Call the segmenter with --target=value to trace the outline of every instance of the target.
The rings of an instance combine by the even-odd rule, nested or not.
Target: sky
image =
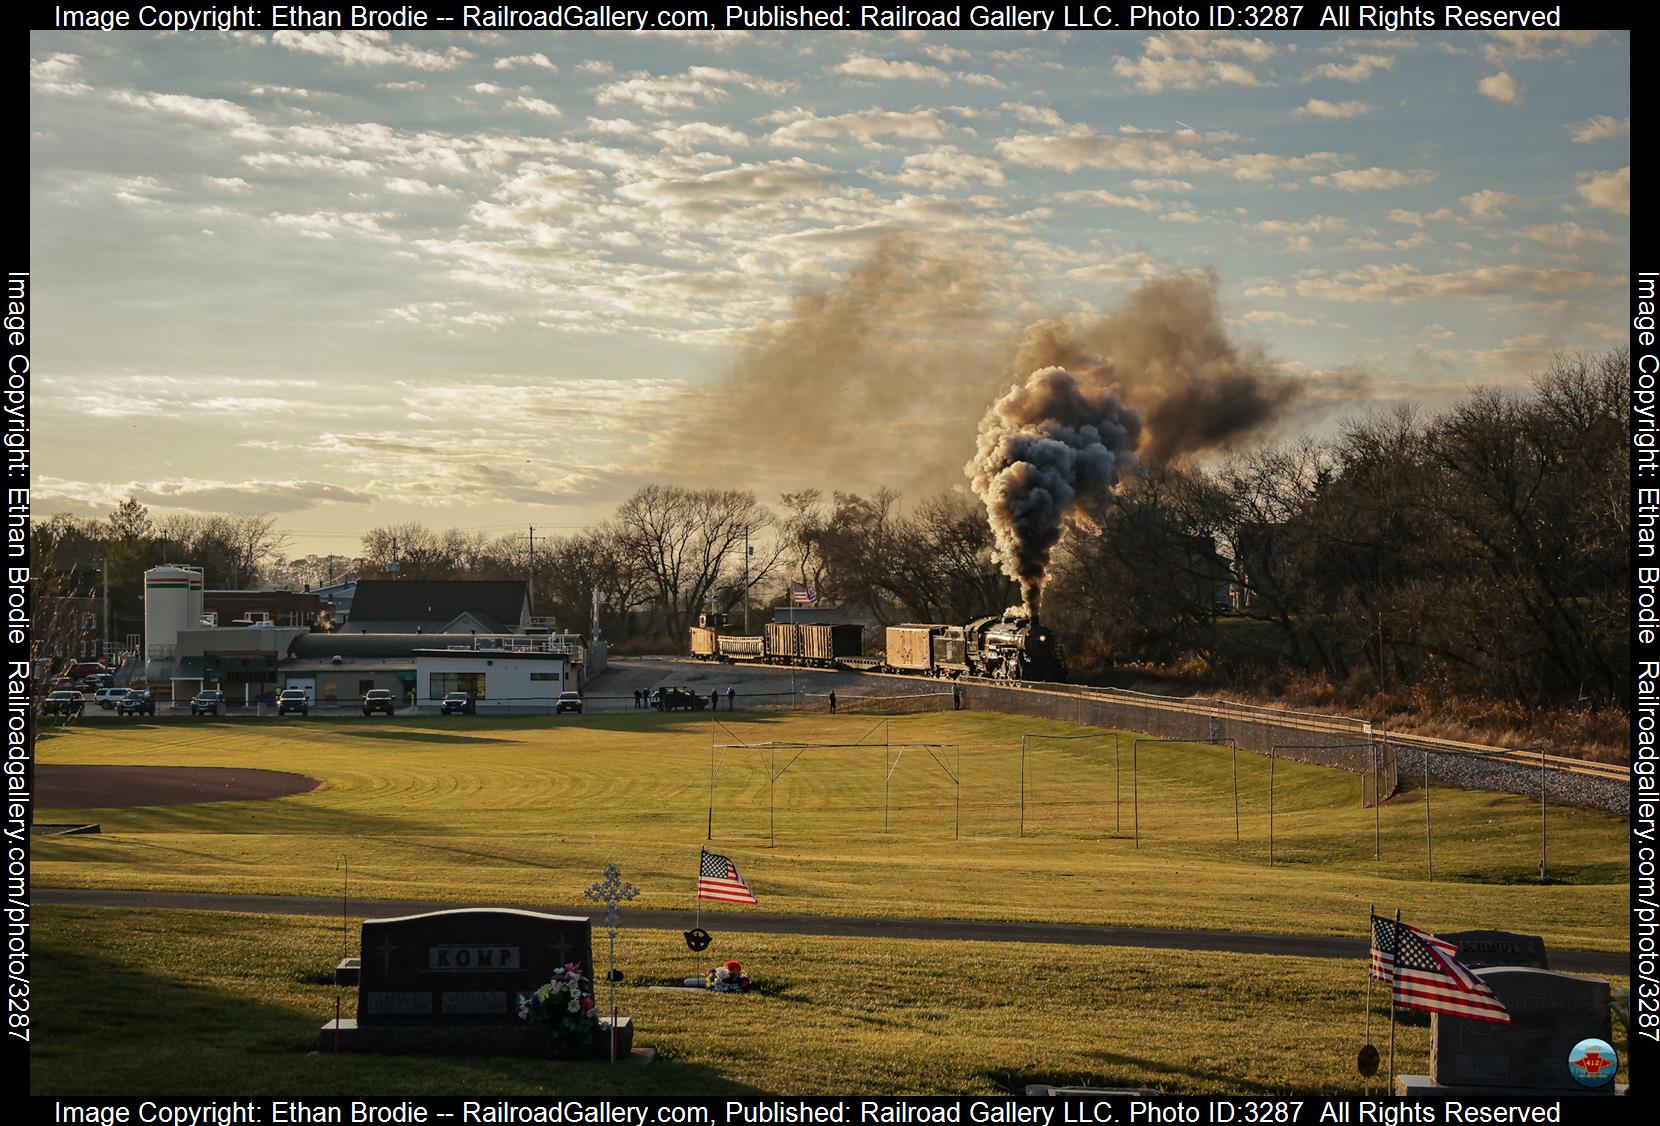
[[[753,488],[769,504],[782,488],[867,488],[888,478],[888,467],[862,454],[845,470],[746,467],[743,456],[719,458],[718,480],[699,479],[699,447],[743,451],[749,414],[731,375],[816,292],[834,291],[887,240],[903,239],[927,276],[935,326],[997,371],[1024,323],[1109,310],[1147,279],[1198,271],[1212,277],[1230,331],[1314,387],[1346,375],[1351,412],[1408,400],[1432,408],[1480,382],[1521,388],[1552,352],[1620,344],[1629,251],[1629,36],[1610,32],[1236,34],[1228,33],[125,33],[35,33],[31,39],[30,245],[35,304],[35,512],[101,515],[132,493],[157,513],[275,513],[294,553],[354,553],[362,530],[404,520],[504,534],[534,523],[542,536],[586,526],[647,480]],[[969,457],[985,379],[966,373],[951,408],[915,421]],[[765,354],[792,413],[858,413],[860,402],[828,398],[777,349]]]

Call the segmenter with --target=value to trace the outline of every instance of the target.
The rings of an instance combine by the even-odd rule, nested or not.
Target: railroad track
[[[1312,734],[1358,736],[1361,732],[1361,722],[1317,713],[1299,712],[1226,701],[1200,701],[1119,690],[1036,682],[1012,682],[963,677],[964,682],[1057,697],[1091,699],[1109,702],[1140,703],[1168,712],[1250,721],[1254,718]],[[1387,739],[1393,746],[1468,757],[1538,770],[1542,764],[1547,771],[1623,783],[1631,777],[1627,765],[1604,763],[1526,749],[1506,748],[1428,736],[1388,732]],[[939,678],[881,671],[879,658],[844,658],[839,662],[846,671],[931,684],[940,684]],[[741,664],[781,668],[792,666],[760,661],[745,661]]]

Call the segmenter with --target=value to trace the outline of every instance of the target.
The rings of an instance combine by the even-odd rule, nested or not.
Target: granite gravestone
[[[1439,935],[1445,940],[1457,945],[1458,951],[1456,957],[1461,964],[1471,969],[1501,966],[1523,967],[1549,969],[1543,937],[1490,930],[1475,930]]]
[[[461,909],[388,919],[367,920],[362,924],[357,1019],[327,1023],[319,1034],[318,1050],[363,1052],[501,1055],[547,1055],[549,1031],[518,1018],[519,999],[548,982],[556,970],[574,961],[592,981],[591,934],[589,919],[510,909]],[[596,1055],[609,1054],[610,1025],[606,1020],[596,1038]],[[632,1042],[631,1021],[618,1021],[618,1042]]]
[[[1490,1093],[1544,1091],[1583,1093],[1614,1093],[1614,1088],[1587,1089],[1576,1082],[1569,1071],[1568,1057],[1575,1044],[1589,1037],[1611,1040],[1610,989],[1606,981],[1523,967],[1491,967],[1475,971],[1504,1004],[1512,1019],[1508,1025],[1435,1014],[1432,1020],[1431,1079],[1439,1087],[1486,1089]]]

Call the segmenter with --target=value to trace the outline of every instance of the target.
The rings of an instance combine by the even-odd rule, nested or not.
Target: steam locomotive
[[[909,624],[887,628],[887,670],[951,677],[966,675],[1012,680],[1064,681],[1067,674],[1062,650],[1053,632],[1032,618],[1015,614],[978,618],[962,626],[930,624]]]
[[[1051,630],[1027,616],[1010,614],[978,618],[964,625],[914,623],[886,628],[886,657],[875,666],[882,671],[949,677],[965,675],[1012,680],[1065,680],[1067,673],[1061,646]],[[736,662],[748,661],[828,667],[846,664],[860,655],[861,626],[847,624],[807,624],[769,623],[758,636],[733,636],[720,632],[725,616],[709,614],[691,629],[691,655],[697,659]]]

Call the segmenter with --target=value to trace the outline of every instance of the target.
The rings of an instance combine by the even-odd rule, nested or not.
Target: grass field
[[[1053,946],[724,935],[709,954],[742,959],[762,990],[758,996],[722,997],[652,992],[648,983],[676,981],[695,969],[676,933],[623,929],[618,959],[629,975],[618,1000],[661,1059],[645,1068],[496,1059],[446,1059],[311,1055],[318,1028],[334,1014],[336,988],[317,982],[339,953],[339,920],[43,907],[35,916],[36,1024],[29,1087],[35,1094],[481,1094],[1000,1093],[1037,1081],[1147,1087],[1167,1092],[1338,1093],[1360,1089],[1353,1062],[1364,1035],[1365,973],[1363,962]],[[1397,1063],[1403,1072],[1427,1068],[1428,1025],[1417,1017],[1397,1029]],[[1387,1014],[1374,1011],[1371,1041],[1387,1046]]]
[[[1276,769],[1276,862],[1267,866],[1267,762],[1239,754],[1240,839],[1237,843],[1229,751],[1195,745],[1142,747],[1132,781],[1129,737],[1123,742],[1116,788],[1111,740],[1034,743],[1027,758],[1026,838],[1018,837],[1021,733],[1078,733],[1071,725],[977,711],[903,717],[751,715],[693,718],[635,715],[520,719],[81,724],[40,743],[42,762],[270,767],[322,778],[319,790],[278,800],[115,810],[40,809],[36,819],[99,821],[103,834],[34,841],[36,885],[327,895],[340,893],[339,859],[349,860],[354,897],[571,905],[608,860],[644,889],[642,907],[690,907],[697,851],[707,828],[711,761],[719,762],[713,846],[733,856],[769,911],[1065,921],[1363,936],[1370,903],[1437,931],[1491,926],[1542,934],[1552,947],[1625,950],[1629,877],[1622,819],[1568,808],[1551,811],[1551,886],[1537,885],[1539,807],[1519,796],[1437,790],[1434,797],[1436,882],[1426,881],[1423,803],[1411,794],[1381,810],[1382,860],[1373,860],[1373,811],[1362,808],[1357,775],[1281,762]],[[867,744],[804,750],[775,785],[777,847],[769,847],[768,776],[761,751],[712,751],[712,744],[771,741]],[[961,772],[961,840],[953,839],[958,791],[939,762],[921,749],[884,752],[882,742],[950,745],[933,753]],[[776,770],[797,752],[777,750]],[[1131,838],[1138,809],[1141,847]]]

